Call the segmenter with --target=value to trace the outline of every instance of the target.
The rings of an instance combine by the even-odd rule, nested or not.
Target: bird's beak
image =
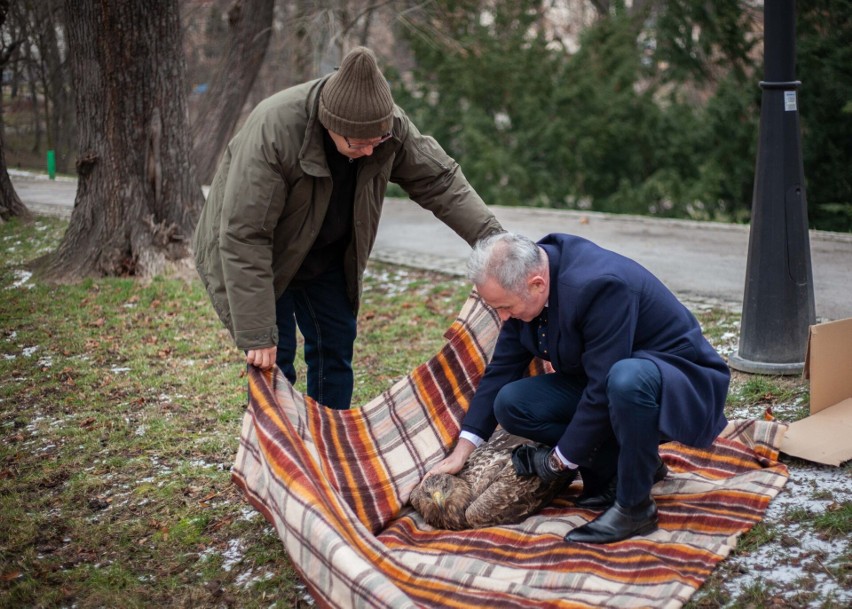
[[[437,506],[443,510],[445,506],[445,498],[442,492],[438,490],[432,492],[431,496],[434,502]]]

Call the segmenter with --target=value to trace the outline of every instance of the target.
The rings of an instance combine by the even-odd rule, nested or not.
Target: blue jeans
[[[307,394],[319,403],[335,409],[346,409],[350,407],[353,387],[353,374],[352,369],[353,347],[357,332],[356,316],[347,295],[345,276],[342,268],[335,268],[298,287],[288,288],[276,302],[276,318],[279,335],[276,363],[290,382],[295,384],[296,374],[293,364],[297,348],[296,329],[297,325],[305,339],[304,356],[307,367]]]
[[[659,369],[652,361],[639,358],[629,358],[612,365],[607,378],[607,391],[609,415],[611,429],[603,434],[596,454],[582,471],[585,486],[594,478],[596,484],[603,484],[617,472],[617,500],[624,507],[636,506],[649,496],[658,462],[659,428],[659,404],[662,381]],[[500,425],[510,433],[550,446],[556,445],[574,416],[585,387],[585,379],[557,373],[526,378],[507,384],[499,391],[494,403],[494,413]]]

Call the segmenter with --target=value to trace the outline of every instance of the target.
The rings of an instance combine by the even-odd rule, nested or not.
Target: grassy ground
[[[66,286],[40,286],[27,274],[27,262],[56,246],[65,226],[63,221],[42,218],[32,225],[0,224],[0,521],[0,607],[297,607],[311,604],[275,533],[239,496],[229,479],[246,398],[240,355],[217,320],[197,280],[159,278],[146,283],[125,279],[107,279]],[[734,557],[724,562],[690,604],[694,607],[841,607],[850,585],[851,490],[849,468],[828,471],[838,490],[828,482],[805,492],[809,503],[795,503],[745,536]],[[356,348],[355,402],[366,402],[437,351],[444,333],[470,290],[464,281],[432,273],[374,263],[368,273]],[[732,416],[760,416],[768,404],[781,419],[799,419],[807,411],[807,390],[800,380],[737,376],[729,405]],[[765,560],[789,561],[809,534],[835,547],[795,559],[811,569],[793,582],[749,581],[744,576],[756,572],[751,560],[770,548],[783,547],[783,555]],[[692,305],[710,338],[720,350],[730,349],[737,331],[738,314]],[[789,468],[810,478],[814,467],[794,460]]]

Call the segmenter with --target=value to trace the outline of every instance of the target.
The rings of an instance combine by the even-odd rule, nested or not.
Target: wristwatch
[[[551,469],[556,472],[562,472],[566,467],[556,454],[555,449],[552,449],[548,455],[548,464]]]

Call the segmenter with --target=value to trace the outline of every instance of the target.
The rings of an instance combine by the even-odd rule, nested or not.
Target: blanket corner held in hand
[[[499,331],[499,319],[473,293],[447,334],[447,343],[437,355],[361,408],[342,411],[323,408],[293,389],[279,372],[249,372],[249,406],[245,416],[232,478],[251,502],[273,524],[291,559],[320,607],[515,607],[681,607],[736,544],[736,538],[760,521],[769,503],[787,481],[787,468],[777,460],[783,425],[767,421],[733,421],[709,449],[696,449],[672,442],[659,449],[670,474],[652,490],[659,509],[659,529],[651,534],[608,545],[570,544],[563,541],[564,534],[598,514],[573,507],[571,500],[579,491],[579,481],[539,513],[515,525],[464,531],[432,530],[407,504],[409,494],[425,473],[447,453],[457,437],[464,413],[490,356]]]

